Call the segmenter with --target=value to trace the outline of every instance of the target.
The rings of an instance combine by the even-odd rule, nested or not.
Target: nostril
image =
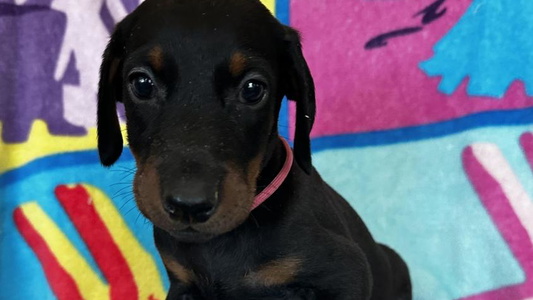
[[[164,210],[173,218],[178,220],[185,221],[189,222],[189,217],[187,216],[185,211],[181,210],[180,208],[172,198],[169,197],[164,201],[163,206]]]
[[[201,204],[193,206],[191,208],[189,212],[190,216],[197,222],[201,223],[207,221],[210,217],[213,211],[213,205],[209,203],[205,203],[207,204]]]
[[[175,214],[176,212],[176,207],[171,199],[167,199],[164,204],[164,207],[167,212],[171,214]]]
[[[205,199],[193,198],[187,199],[180,197],[176,197],[168,196],[165,202],[164,207],[167,212],[174,217],[183,217],[183,221],[190,221],[191,223],[198,222],[204,222],[208,220],[212,214],[214,210],[214,206],[209,200]]]

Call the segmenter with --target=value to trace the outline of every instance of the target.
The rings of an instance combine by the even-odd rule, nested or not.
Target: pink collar
[[[291,168],[293,161],[293,154],[291,149],[287,141],[280,137],[285,149],[286,154],[286,158],[284,163],[280,171],[269,185],[265,188],[257,195],[255,197],[251,210],[255,209],[271,196],[280,186],[284,182]]]

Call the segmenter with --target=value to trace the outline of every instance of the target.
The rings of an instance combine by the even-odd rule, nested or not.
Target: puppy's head
[[[98,98],[98,145],[101,162],[106,166],[112,165],[121,154],[123,141],[115,109],[115,101],[124,102],[126,113],[128,141],[137,163],[137,170],[134,182],[135,197],[140,211],[156,225],[183,241],[202,241],[231,230],[247,219],[256,191],[256,181],[266,157],[277,139],[277,121],[281,100],[285,96],[297,102],[297,115],[294,153],[299,166],[306,172],[311,172],[309,134],[314,118],[315,107],[313,82],[302,54],[297,32],[279,23],[258,0],[147,0],[117,26],[103,56]]]

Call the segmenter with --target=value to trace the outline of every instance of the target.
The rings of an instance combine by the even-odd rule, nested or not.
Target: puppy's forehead
[[[129,33],[129,49],[133,50],[147,44],[157,41],[170,47],[177,51],[183,51],[206,52],[234,48],[249,49],[253,52],[273,52],[275,43],[283,34],[282,26],[262,4],[257,0],[147,0],[130,16],[134,21]],[[260,53],[268,56],[273,53]]]

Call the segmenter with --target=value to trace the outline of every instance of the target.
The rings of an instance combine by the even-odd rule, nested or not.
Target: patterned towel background
[[[317,85],[318,116],[313,135],[314,163],[325,179],[350,201],[364,219],[376,238],[398,250],[408,263],[413,277],[415,299],[522,300],[533,298],[533,1],[527,0],[277,0],[263,1],[283,21],[302,31],[306,56]],[[100,57],[114,23],[138,5],[138,0],[0,0],[0,299],[163,299],[168,283],[151,238],[151,225],[138,214],[130,191],[134,162],[128,150],[110,171],[100,167],[95,149],[95,101]],[[285,137],[291,132],[293,107],[283,106],[280,130]]]

